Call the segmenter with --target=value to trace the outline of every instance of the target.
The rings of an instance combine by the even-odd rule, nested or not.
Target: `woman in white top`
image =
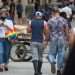
[[[0,34],[2,37],[3,35],[2,40],[3,38],[3,44],[2,42],[3,48],[2,46],[3,50],[3,54],[1,55],[3,55],[2,60],[3,62],[1,63],[3,63],[1,67],[1,72],[3,72],[3,70],[8,71],[8,63],[10,51],[10,46],[9,42],[8,37],[7,38],[5,32],[6,34],[6,32],[11,30],[12,28],[13,30],[13,23],[12,19],[9,19],[7,14],[9,14],[7,9],[3,8],[1,11],[1,16],[2,24],[1,22],[2,28],[1,26],[2,30],[2,35],[0,31]]]

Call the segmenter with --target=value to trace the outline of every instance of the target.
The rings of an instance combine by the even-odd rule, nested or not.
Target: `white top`
[[[0,38],[4,38],[5,36],[5,34],[4,27],[0,27]]]
[[[13,23],[12,20],[7,19],[4,21],[4,25],[10,27],[8,28],[13,29],[14,25],[13,27]],[[9,30],[5,27],[2,27],[1,25],[0,30],[0,38],[4,38],[5,36],[5,32]]]
[[[11,29],[13,29],[13,24],[12,20],[6,19],[5,18],[4,25],[5,25],[9,27]]]
[[[72,14],[72,9],[69,7],[67,6],[65,7],[61,9],[60,8],[60,12],[65,12],[67,16],[67,18],[71,18],[70,17]]]

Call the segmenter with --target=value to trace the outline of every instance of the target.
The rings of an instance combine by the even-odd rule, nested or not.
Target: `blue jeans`
[[[8,40],[5,40],[3,44],[4,48],[4,53],[3,56],[5,65],[6,63],[7,65],[9,61],[10,53],[11,45]]]
[[[3,46],[3,40],[0,40],[0,64],[4,64],[3,59],[3,54],[4,52],[3,49],[4,51]]]
[[[32,61],[36,61],[35,60],[43,62],[42,61],[43,55],[44,47],[43,49],[43,44],[38,42],[33,42],[31,43],[32,55]]]
[[[61,70],[59,69],[63,68],[64,64],[64,55],[65,43],[63,37],[59,37],[61,38],[52,38],[49,44],[50,49],[49,52],[48,56],[50,64],[51,63],[52,63],[56,64],[57,62],[57,69]],[[57,57],[57,61],[56,63],[56,59]]]

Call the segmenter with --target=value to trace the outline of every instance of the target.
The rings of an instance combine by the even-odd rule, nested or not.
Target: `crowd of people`
[[[1,9],[3,7],[8,9],[9,11],[10,16],[14,19],[17,20],[15,19],[16,17],[15,18],[16,14],[18,19],[18,24],[22,24],[22,17],[24,9],[23,11],[23,9],[22,0],[17,0],[17,2],[13,1],[15,0],[10,0],[9,2],[6,0],[7,1],[3,1],[2,4]]]
[[[67,61],[67,59],[65,59],[65,53],[67,49],[69,51],[70,50],[69,46],[70,48],[69,42],[70,44],[69,35],[72,31],[71,20],[72,22],[71,16],[72,18],[72,12],[71,8],[67,7],[69,6],[67,5],[65,6],[64,7],[64,8],[53,7],[50,15],[51,15],[48,20],[47,22],[43,17],[43,13],[42,12],[38,10],[35,14],[35,17],[30,21],[29,22],[28,32],[31,32],[32,34],[31,48],[32,52],[32,60],[34,68],[34,75],[42,75],[41,69],[43,61],[42,62],[42,57],[44,49],[47,46],[49,46],[48,58],[49,62],[51,65],[51,71],[53,74],[57,73],[57,75],[62,75],[64,70],[65,65],[65,61]],[[56,65],[57,63],[57,67]]]
[[[71,49],[70,46],[73,47],[75,47],[70,45],[73,43],[72,36],[70,39],[70,35],[72,31],[71,20],[72,22],[71,16],[72,18],[72,12],[71,8],[67,5],[63,8],[53,7],[51,11],[51,14],[48,16],[50,16],[48,20],[45,20],[43,17],[43,13],[41,11],[37,10],[35,14],[35,17],[30,20],[29,23],[27,30],[30,33],[32,33],[31,42],[32,57],[32,61],[34,68],[34,75],[42,75],[41,69],[42,67],[43,59],[42,61],[43,56],[43,52],[45,47],[49,46],[48,59],[48,60],[51,65],[51,71],[53,74],[57,73],[57,75],[65,75],[65,71],[63,71],[67,69],[67,64],[65,69],[65,53],[66,47],[70,47],[68,49],[68,51]],[[15,39],[15,36],[13,37],[9,34],[15,32],[14,24],[15,26],[14,17],[15,4],[14,4],[13,0],[11,0],[12,2],[11,6],[10,6],[12,10],[9,9],[9,11],[6,7],[2,7],[0,10],[0,72],[7,71],[8,71],[8,67],[10,51],[11,45],[10,41],[11,39]],[[18,16],[20,19],[21,21],[22,13],[19,12],[24,10],[21,8],[23,7],[19,4],[20,2],[19,0],[17,7],[17,12]],[[71,59],[71,56],[68,57]],[[66,61],[69,62],[71,61]],[[57,61],[56,59],[57,57]],[[56,65],[57,63],[57,67]]]
[[[14,18],[16,15],[17,13],[18,21],[19,23],[17,24],[24,24],[22,23],[23,17],[23,12],[26,12],[22,4],[22,0],[18,0],[15,2],[14,0],[10,0],[9,2],[6,0],[7,1],[3,2],[3,7],[8,7],[10,15],[13,19],[14,19]],[[44,19],[48,21],[49,17],[50,12],[51,14],[51,9],[53,6],[47,4],[43,5],[43,6],[38,3],[38,1],[35,1],[34,6],[32,6],[33,11],[32,9],[32,15],[30,16],[28,17],[31,18],[31,16],[33,17],[35,12],[38,10],[42,11]],[[73,2],[67,2],[67,4],[64,4],[66,3],[59,5],[58,3],[59,8],[63,10],[62,11],[68,12],[66,13],[68,14],[72,14],[73,17],[75,13],[75,8],[74,10],[75,6],[75,3]],[[71,8],[72,11],[68,11],[68,8],[70,10]],[[26,17],[26,13],[24,16]],[[71,18],[73,18],[72,16]],[[25,7],[26,7],[26,6],[25,5]],[[42,7],[44,8],[41,8]],[[51,8],[50,9],[50,7],[51,7]],[[66,10],[65,11],[65,9],[66,9]],[[16,12],[16,13],[15,14],[15,12]]]

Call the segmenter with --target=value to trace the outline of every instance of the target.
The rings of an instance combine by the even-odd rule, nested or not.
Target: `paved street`
[[[9,71],[7,72],[0,73],[0,75],[34,75],[34,71],[32,62],[31,61],[27,62],[12,62],[10,59],[9,67]],[[50,64],[48,62],[47,57],[46,59],[47,54],[44,54],[43,63],[44,61],[42,68],[43,75],[52,75],[50,71]],[[47,51],[46,49],[45,51]]]
[[[7,72],[0,73],[0,75],[34,75],[33,64],[30,62],[17,62],[13,63],[15,62],[10,62],[9,65],[9,71]],[[42,69],[43,75],[51,75],[50,68],[50,64],[48,63],[44,63]]]

